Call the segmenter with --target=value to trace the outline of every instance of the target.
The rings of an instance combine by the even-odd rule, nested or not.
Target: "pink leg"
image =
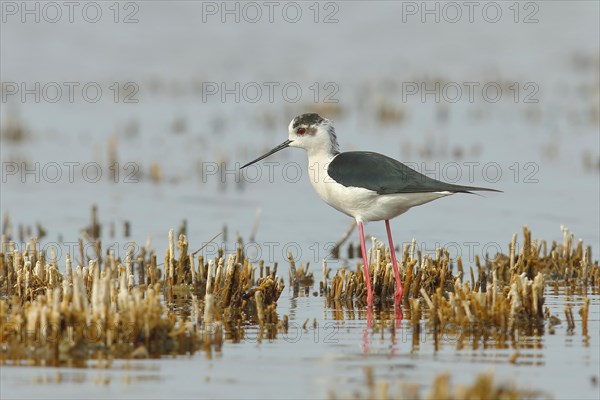
[[[367,257],[367,253],[366,249],[364,236],[363,223],[358,220],[358,227],[362,252],[364,265],[364,274],[366,282],[367,288],[367,305],[372,307],[373,303],[373,296],[370,279],[369,267]]]
[[[392,258],[394,273],[396,284],[395,299],[395,304],[400,303],[403,293],[403,289],[400,277],[395,251],[390,227],[389,220],[385,221],[388,238],[391,256]]]

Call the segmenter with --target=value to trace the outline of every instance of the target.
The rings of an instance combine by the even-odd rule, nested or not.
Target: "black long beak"
[[[279,145],[260,157],[240,167],[240,169],[242,169],[259,161],[275,153],[288,147],[292,141],[288,139],[288,140]]]

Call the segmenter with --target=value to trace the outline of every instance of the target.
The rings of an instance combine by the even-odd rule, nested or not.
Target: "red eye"
[[[297,130],[297,134],[300,135],[304,135],[306,131],[306,129],[304,128],[300,128]]]

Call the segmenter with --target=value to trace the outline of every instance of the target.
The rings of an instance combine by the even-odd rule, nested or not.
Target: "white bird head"
[[[333,125],[331,121],[322,117],[315,113],[307,113],[295,117],[290,123],[288,127],[288,140],[279,145],[260,157],[248,163],[240,168],[244,168],[261,160],[279,151],[288,147],[296,147],[305,149],[309,154],[313,154],[323,152],[334,155],[339,153],[339,147]]]

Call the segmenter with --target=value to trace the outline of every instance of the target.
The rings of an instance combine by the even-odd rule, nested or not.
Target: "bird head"
[[[295,117],[290,123],[288,127],[288,139],[262,156],[248,163],[240,168],[244,168],[261,160],[279,151],[288,147],[296,147],[305,149],[310,155],[319,152],[326,152],[330,154],[335,154],[339,153],[339,148],[334,128],[331,121],[322,117],[315,113],[307,113]]]

